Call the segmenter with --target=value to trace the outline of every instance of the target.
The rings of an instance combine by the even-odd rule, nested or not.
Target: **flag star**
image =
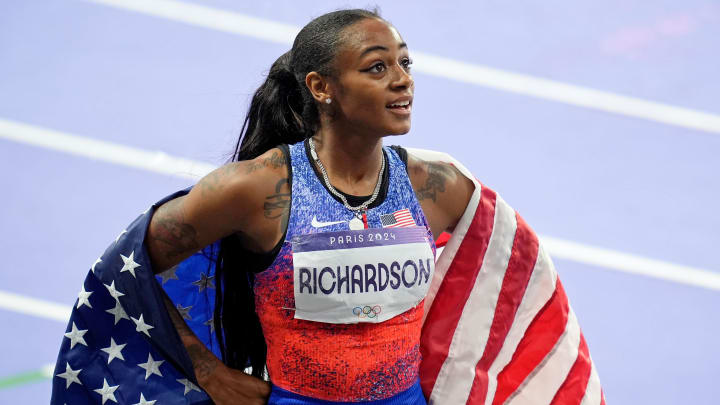
[[[115,242],[117,243],[122,236],[123,235],[128,232],[127,231],[126,229],[122,231],[116,238]]]
[[[192,320],[192,318],[189,314],[189,313],[193,306],[183,307],[179,304],[178,305],[177,303],[176,308],[181,315],[183,319],[190,320]]]
[[[121,254],[120,255],[124,263],[124,265],[120,272],[129,271],[135,278],[135,268],[140,267],[140,265],[134,261],[134,251],[127,257]]]
[[[169,269],[159,274],[159,275],[162,279],[162,283],[163,285],[168,281],[172,279],[177,280],[178,280],[178,278],[176,274],[177,268],[177,264]]]
[[[95,392],[102,396],[102,404],[104,404],[108,399],[112,401],[118,403],[113,392],[118,389],[119,385],[113,386],[109,386],[105,378],[103,382],[103,387],[93,390]]]
[[[145,381],[149,378],[150,375],[155,374],[161,377],[163,376],[159,369],[160,365],[165,361],[163,360],[155,361],[152,357],[150,353],[148,355],[148,361],[145,363],[141,363],[137,365],[146,370]]]
[[[142,393],[140,395],[140,402],[132,405],[154,405],[157,400],[147,401],[144,397]]]
[[[205,273],[201,273],[201,279],[200,279],[193,282],[191,283],[199,288],[199,292],[202,292],[204,289],[209,288],[215,288],[214,281],[214,276],[208,277]]]
[[[79,330],[73,321],[71,331],[64,334],[64,336],[70,339],[71,343],[71,349],[78,343],[83,345],[88,346],[83,337],[84,334],[87,333],[87,330]]]
[[[104,352],[108,353],[108,365],[113,359],[117,358],[124,361],[125,360],[123,356],[121,351],[127,344],[118,345],[115,343],[113,338],[111,336],[110,346],[105,348],[100,349]]]
[[[119,302],[119,297],[126,295],[117,290],[114,285],[114,281],[111,281],[113,282],[109,285],[104,284],[108,290],[111,296],[118,302]]]
[[[79,292],[78,299],[78,303],[76,307],[78,309],[83,305],[85,305],[92,309],[92,306],[89,301],[89,296],[94,292],[90,291],[86,291],[84,288],[84,284]]]
[[[77,375],[83,370],[82,369],[74,370],[69,366],[69,363],[66,363],[66,371],[55,376],[62,378],[66,380],[66,390],[72,383],[76,383],[82,385]]]
[[[91,268],[91,270],[94,274],[95,273],[95,269],[96,265],[102,262],[101,258],[98,258],[93,264]]]
[[[184,395],[185,395],[192,390],[196,391],[201,392],[199,388],[193,383],[190,381],[186,379],[177,379],[178,382],[184,385]]]
[[[136,324],[136,330],[137,332],[141,332],[145,333],[149,338],[150,335],[148,331],[154,327],[150,325],[145,323],[143,319],[143,315],[141,314],[139,318],[140,319],[136,319],[132,317],[131,316],[132,321]]]
[[[215,330],[214,319],[214,317],[212,317],[205,322],[203,324],[210,327],[210,330],[212,334]]]
[[[114,315],[114,324],[118,323],[120,319],[125,319],[129,320],[129,318],[124,310],[118,301],[116,301],[115,307],[111,309],[106,310],[106,312],[111,314]]]

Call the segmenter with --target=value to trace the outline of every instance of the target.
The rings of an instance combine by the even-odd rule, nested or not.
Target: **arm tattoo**
[[[272,154],[271,156],[264,159],[260,161],[250,161],[246,168],[245,174],[249,174],[257,170],[262,168],[267,167],[274,169],[280,168],[286,164],[285,156],[280,152],[276,150]]]
[[[213,171],[203,178],[198,184],[203,196],[208,196],[218,192],[227,181],[228,178],[234,175],[240,170],[244,170],[244,174],[250,174],[260,169],[265,168],[277,169],[286,165],[286,159],[282,152],[275,150],[270,156],[260,160],[252,160],[237,162],[233,162],[225,165]]]
[[[200,381],[204,380],[211,375],[220,362],[218,358],[208,350],[205,346],[200,343],[193,343],[186,346],[187,351],[191,359],[197,380]]]
[[[198,183],[197,187],[199,187],[203,196],[205,197],[214,194],[220,190],[227,177],[232,175],[237,169],[237,163],[229,163],[213,171],[206,176]]]
[[[183,343],[192,362],[196,377],[198,381],[204,380],[211,375],[215,368],[219,365],[220,361],[215,355],[206,348],[192,332],[167,296],[163,296],[164,302],[170,316],[171,320]]]
[[[184,222],[181,203],[178,199],[167,202],[157,211],[153,220],[157,226],[152,236],[153,240],[160,242],[166,245],[165,254],[166,258],[171,259],[191,251],[197,250],[200,246],[196,239],[198,233],[193,226]]]
[[[283,216],[283,221],[286,221],[289,211],[291,200],[291,195],[288,189],[290,184],[288,178],[283,178],[276,183],[275,189],[275,193],[266,197],[264,204],[264,216],[268,219],[275,219]]]
[[[418,188],[415,192],[418,200],[429,199],[436,203],[437,194],[445,191],[445,185],[446,181],[452,173],[452,169],[444,164],[433,162],[427,162],[427,178],[425,183],[422,187]]]

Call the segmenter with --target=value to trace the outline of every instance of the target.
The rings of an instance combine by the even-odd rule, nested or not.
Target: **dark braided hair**
[[[333,64],[338,50],[344,40],[343,33],[344,29],[364,19],[381,19],[377,10],[351,9],[331,12],[313,19],[297,34],[291,50],[282,55],[272,64],[267,79],[254,94],[231,160],[238,161],[253,159],[281,144],[294,144],[314,134],[319,127],[320,117],[317,104],[305,83],[307,73],[314,71],[324,76],[332,77],[336,74]],[[237,369],[252,368],[252,375],[264,377],[267,349],[259,320],[255,312],[253,288],[254,274],[246,269],[242,255],[243,249],[237,237],[233,235],[221,239],[216,265],[216,291],[214,323],[224,364]]]

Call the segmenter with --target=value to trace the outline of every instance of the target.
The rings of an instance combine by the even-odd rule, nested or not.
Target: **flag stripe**
[[[541,243],[538,248],[537,260],[530,278],[525,294],[517,311],[515,319],[496,359],[491,366],[488,372],[488,393],[485,401],[485,405],[492,405],[497,387],[497,376],[510,361],[518,345],[525,334],[528,327],[534,319],[535,315],[544,307],[553,294],[557,277],[553,264]]]
[[[573,311],[569,308],[568,317],[563,335],[542,362],[523,383],[521,387],[515,392],[512,399],[507,402],[511,404],[526,404],[537,403],[546,404],[550,403],[565,379],[578,356],[578,350],[580,342],[580,329]]]
[[[421,350],[423,357],[421,376],[421,384],[426,397],[430,396],[441,368],[447,356],[454,332],[460,318],[461,310],[469,296],[485,255],[492,231],[495,211],[496,195],[492,190],[483,187],[481,191],[478,206],[469,225],[468,232],[463,238],[457,251],[452,257],[452,261],[448,267],[433,301],[428,309],[421,337]]]
[[[591,371],[591,364],[587,344],[581,332],[580,337],[580,344],[578,356],[567,377],[553,398],[551,405],[579,405],[582,401],[588,384]]]
[[[567,298],[561,283],[558,278],[553,296],[534,318],[517,348],[510,363],[502,370],[497,379],[498,387],[492,405],[503,404],[528,376],[541,362],[554,346],[565,330],[568,317],[569,308]]]
[[[599,405],[601,401],[600,395],[601,397],[600,379],[595,368],[595,364],[592,363],[592,359],[590,356],[590,376],[587,387],[585,387],[585,394],[582,401],[579,405]]]
[[[434,385],[443,389],[434,388],[430,398],[433,403],[466,403],[475,375],[475,367],[485,348],[490,332],[493,316],[501,289],[501,282],[506,272],[511,255],[511,248],[517,225],[515,211],[500,198],[496,197],[493,229],[480,271],[474,281],[465,281],[472,285],[472,291],[465,304],[459,308],[462,312],[445,359]]]
[[[512,251],[502,285],[485,350],[475,368],[475,376],[470,393],[468,402],[475,404],[481,404],[485,403],[488,387],[488,372],[492,364],[496,359],[504,343],[524,295],[538,255],[538,240],[525,221],[516,213],[517,228],[512,247]]]
[[[595,366],[590,356],[591,366],[591,371],[590,376],[581,405],[599,405],[601,402],[601,390],[599,378]]]
[[[432,306],[436,295],[441,286],[445,276],[465,237],[469,230],[478,211],[481,198],[481,185],[475,180],[475,185],[476,189],[472,195],[467,208],[453,232],[451,236],[436,252],[437,259],[433,276],[424,302],[423,321],[424,326],[429,310]]]

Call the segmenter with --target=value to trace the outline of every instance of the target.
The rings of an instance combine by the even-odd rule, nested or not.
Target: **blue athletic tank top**
[[[420,361],[419,340],[423,314],[424,290],[429,285],[435,250],[432,234],[413,190],[403,161],[392,148],[384,147],[388,183],[386,198],[367,209],[368,230],[349,231],[349,222],[355,215],[329,193],[311,164],[306,141],[289,146],[291,170],[291,203],[286,236],[279,253],[268,268],[256,275],[254,287],[256,307],[268,348],[267,365],[273,389],[269,404],[301,404],[369,402],[375,404],[426,404],[418,383],[418,369]],[[370,296],[377,298],[381,304],[373,302],[355,304]],[[394,309],[394,300],[406,303]],[[332,263],[313,267],[315,262]],[[301,262],[312,263],[306,267],[300,267]]]

